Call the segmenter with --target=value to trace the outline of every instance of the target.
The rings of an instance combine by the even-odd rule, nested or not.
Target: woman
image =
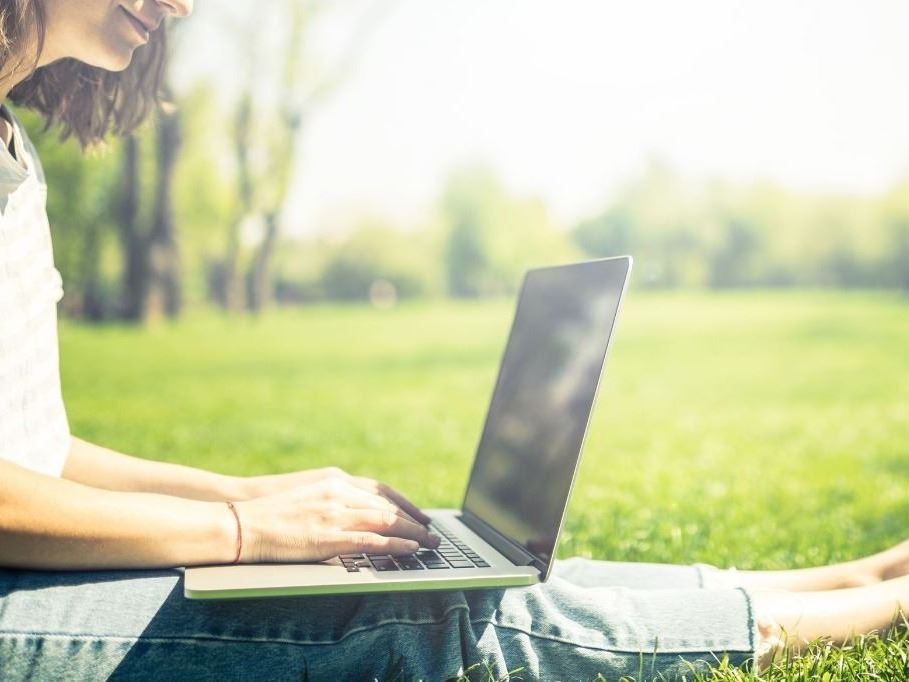
[[[909,599],[909,541],[866,559],[820,568],[773,572],[739,572],[693,567],[564,560],[547,584],[524,589],[332,598],[294,598],[229,602],[193,602],[183,599],[179,566],[256,561],[312,561],[352,552],[408,553],[439,543],[425,528],[426,517],[402,495],[380,483],[331,468],[241,479],[122,455],[70,436],[59,387],[55,303],[63,293],[53,264],[45,208],[46,187],[35,150],[9,109],[0,111],[0,430],[0,679],[112,676],[180,677],[393,677],[438,679],[485,661],[497,676],[523,666],[523,678],[583,678],[657,672],[672,675],[727,655],[732,663],[766,665],[774,653],[825,635],[841,643],[854,634],[888,627]],[[189,15],[193,0],[0,0],[0,97],[36,110],[87,145],[112,132],[129,133],[154,107],[161,74],[165,18]]]

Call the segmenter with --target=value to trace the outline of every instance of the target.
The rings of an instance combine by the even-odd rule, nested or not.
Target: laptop
[[[516,310],[461,508],[424,510],[431,520],[430,529],[442,538],[441,546],[405,556],[350,554],[317,563],[236,565],[192,567],[185,570],[184,594],[190,599],[211,599],[413,591],[525,586],[545,581],[550,573],[603,367],[632,264],[632,258],[626,256],[530,270],[526,273],[519,293]]]

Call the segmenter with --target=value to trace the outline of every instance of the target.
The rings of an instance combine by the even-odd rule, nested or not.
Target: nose
[[[187,17],[192,13],[194,0],[155,0],[159,7],[176,17]]]

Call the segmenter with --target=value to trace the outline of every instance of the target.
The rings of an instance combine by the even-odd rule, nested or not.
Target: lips
[[[119,7],[128,20],[139,33],[143,37],[147,40],[149,36],[148,35],[153,29],[152,27],[148,26],[140,19],[122,7]]]

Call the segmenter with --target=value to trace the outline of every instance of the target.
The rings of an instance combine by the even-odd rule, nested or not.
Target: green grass
[[[881,549],[909,535],[909,302],[893,295],[816,293],[652,294],[633,292],[627,299],[598,401],[559,554],[633,561],[704,562],[748,568],[800,567],[848,559]],[[475,303],[407,304],[386,312],[360,307],[324,307],[273,312],[258,320],[203,315],[148,331],[114,327],[96,329],[65,324],[61,330],[64,386],[73,433],[122,450],[236,474],[274,472],[332,464],[385,480],[426,506],[459,504],[512,313],[511,301]],[[837,659],[871,665],[880,656],[909,654],[907,639],[893,634],[879,646],[850,650]],[[796,660],[767,679],[811,679]],[[718,671],[718,676],[735,680],[735,673]]]

